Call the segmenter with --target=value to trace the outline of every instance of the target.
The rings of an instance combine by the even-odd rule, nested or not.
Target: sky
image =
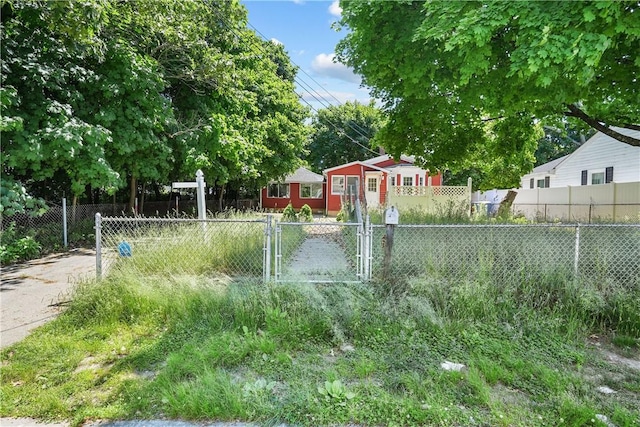
[[[309,104],[315,110],[332,105],[338,105],[347,101],[357,101],[368,104],[370,98],[368,90],[360,87],[360,78],[344,65],[334,62],[335,46],[345,35],[345,29],[340,32],[332,29],[332,24],[340,19],[340,9],[337,1],[303,0],[241,0],[248,10],[249,28],[257,32],[260,37],[283,44],[293,64],[299,67],[297,78],[298,87],[297,91],[303,98],[303,105]]]

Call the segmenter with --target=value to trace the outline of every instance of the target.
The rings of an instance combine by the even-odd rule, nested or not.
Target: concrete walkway
[[[95,250],[77,249],[68,252],[50,255],[43,258],[2,268],[0,275],[0,348],[4,348],[23,339],[34,329],[55,318],[60,312],[68,301],[69,294],[74,284],[83,279],[95,277]]]
[[[344,240],[338,225],[328,224],[317,224],[315,225],[304,225],[307,235],[289,261],[284,267],[281,277],[284,280],[300,280],[309,282],[346,281],[357,280],[355,267],[351,266],[343,248]],[[356,248],[352,248],[355,255]]]

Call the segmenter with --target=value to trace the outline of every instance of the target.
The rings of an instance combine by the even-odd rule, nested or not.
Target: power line
[[[352,142],[362,148],[378,156],[379,153],[364,145],[359,142],[346,133],[344,128],[340,127],[331,121],[327,120],[328,123],[337,131],[348,138]],[[215,14],[231,32],[241,40],[243,40],[243,38],[234,27],[227,17],[223,16],[220,11],[215,6],[212,8]],[[322,99],[317,97],[316,95],[320,96],[315,90],[311,91],[302,87],[302,81],[307,87],[312,88],[308,83],[304,82],[296,75],[293,79],[322,106],[328,108]],[[261,54],[268,56],[269,52],[267,52],[262,44],[252,41],[250,43],[251,51],[256,53],[255,47],[257,47]],[[309,108],[318,114],[318,110],[306,100],[301,95],[297,94],[300,100],[309,106]],[[369,137],[349,124],[348,125],[351,129],[363,137],[369,139]],[[290,62],[299,69],[303,69],[299,65],[289,58]],[[269,42],[264,35],[260,34],[264,40],[264,41]]]

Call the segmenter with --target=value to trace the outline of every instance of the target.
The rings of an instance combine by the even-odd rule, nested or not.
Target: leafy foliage
[[[581,112],[606,124],[624,125],[640,122],[638,78],[639,60],[629,53],[636,50],[640,36],[637,15],[640,11],[635,2],[582,2],[580,9],[569,3],[509,2],[384,2],[344,2],[341,23],[352,30],[337,47],[339,58],[363,76],[363,83],[374,88],[374,95],[383,100],[390,115],[389,122],[379,134],[378,142],[395,155],[404,152],[418,156],[431,165],[454,171],[474,166],[485,170],[487,178],[501,175],[499,184],[515,183],[518,175],[531,169],[537,140],[541,137],[540,123],[556,125],[567,116],[579,117]]]
[[[372,151],[376,146],[371,141],[384,123],[384,117],[382,111],[371,103],[366,106],[355,101],[338,106],[332,106],[319,110],[312,120],[312,131],[311,140],[308,149],[309,153],[306,158],[313,170],[320,172],[324,169],[358,160],[365,160],[375,155]]]
[[[298,101],[293,82],[296,71],[282,47],[262,40],[246,28],[246,11],[237,1],[215,2],[153,0],[119,3],[91,0],[84,2],[28,2],[16,0],[2,3],[2,91],[0,97],[2,112],[2,176],[21,183],[28,191],[46,180],[57,182],[77,197],[89,187],[113,192],[128,185],[133,198],[139,182],[163,183],[192,177],[195,169],[203,169],[209,181],[221,187],[233,179],[243,185],[267,182],[296,169],[306,141],[306,110]]]
[[[302,222],[313,222],[313,213],[311,208],[307,203],[300,208],[299,216],[299,220]]]
[[[286,222],[297,222],[298,220],[298,216],[293,207],[291,203],[290,203],[284,208],[282,216],[282,220]]]

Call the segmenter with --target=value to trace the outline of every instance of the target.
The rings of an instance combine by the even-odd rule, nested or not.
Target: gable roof
[[[354,161],[349,163],[340,165],[323,170],[323,174],[326,174],[335,170],[338,170],[346,167],[355,165],[359,165],[376,170],[383,172],[386,172],[386,169],[382,168],[379,167],[372,164],[369,164],[364,161]]]
[[[323,176],[315,173],[303,167],[301,167],[285,178],[284,183],[321,183],[325,180]]]
[[[392,160],[394,158],[393,157],[387,154],[385,154],[363,161],[363,163],[371,165],[374,165],[388,160]],[[411,156],[409,156],[401,155],[400,160],[403,161],[410,163],[414,163],[415,161],[415,157]]]
[[[625,144],[625,143],[618,141],[611,137],[601,132],[598,132],[580,146],[572,153],[536,167],[529,173],[523,176],[527,176],[540,173],[555,173],[558,168],[562,166],[568,159],[577,153],[586,149],[586,147],[596,144],[604,140],[615,141],[621,144]],[[610,128],[622,134],[636,138],[640,138],[640,132],[632,129],[616,127],[612,127]]]
[[[535,174],[538,173],[545,173],[549,172],[550,173],[555,172],[555,169],[571,155],[569,154],[556,159],[544,164],[535,167],[531,173]]]

